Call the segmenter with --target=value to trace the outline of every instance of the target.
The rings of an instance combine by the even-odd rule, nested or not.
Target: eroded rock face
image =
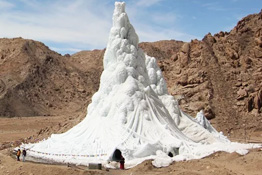
[[[189,56],[190,52],[190,44],[188,43],[184,43],[184,44],[181,48],[180,52],[178,54],[178,60],[179,58],[181,68],[182,68],[188,65],[188,64],[190,60],[190,54]]]

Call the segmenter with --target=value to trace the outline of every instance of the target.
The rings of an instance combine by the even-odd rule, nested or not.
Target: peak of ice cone
[[[127,15],[125,11],[125,3],[123,2],[115,2],[115,8],[113,16],[113,26],[110,33],[110,37],[119,38],[124,39],[131,40],[131,43],[129,44],[133,44],[137,49],[138,41],[138,37],[133,27],[130,23]]]
[[[114,16],[122,13],[125,13],[125,2],[115,2],[115,4],[114,15],[113,13]]]
[[[130,57],[136,57],[137,55],[138,43],[139,42],[138,37],[132,25],[131,25],[127,15],[125,12],[125,3],[123,2],[116,2],[115,4],[115,8],[113,16],[113,26],[110,31],[109,38],[106,51],[104,58],[104,66],[105,70],[107,68],[108,64],[113,63],[120,61],[124,62],[127,66],[131,64],[133,58]],[[130,55],[126,55],[122,53],[127,53]],[[130,66],[134,66],[136,65],[132,65]]]

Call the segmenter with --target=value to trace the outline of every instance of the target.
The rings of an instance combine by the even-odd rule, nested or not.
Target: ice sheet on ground
[[[154,159],[153,164],[158,167],[167,166],[173,161],[201,158],[217,151],[225,151],[230,152],[237,151],[243,153],[248,149],[259,146],[259,145],[232,143],[224,136],[215,130],[204,116],[202,112],[198,113],[196,118],[191,117],[180,110],[177,100],[172,97],[168,92],[166,83],[154,57],[146,56],[138,45],[139,40],[134,28],[130,23],[127,15],[125,11],[125,3],[121,2],[116,2],[113,17],[113,26],[110,31],[108,43],[103,62],[104,66],[104,70],[101,76],[99,90],[92,96],[92,102],[88,107],[87,115],[83,121],[68,131],[62,134],[54,134],[49,138],[38,143],[22,145],[28,149],[28,155],[36,158],[40,158],[56,162],[88,165],[88,163],[103,163],[103,165],[112,166],[109,162],[116,148],[120,150],[126,161],[126,167],[132,167],[148,159]],[[173,159],[167,156],[168,153],[172,153]]]

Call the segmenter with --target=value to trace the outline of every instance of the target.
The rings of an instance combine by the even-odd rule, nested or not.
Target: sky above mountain
[[[52,49],[62,54],[69,53],[71,54],[81,50],[101,49],[106,47],[109,32],[112,25],[112,17],[114,6],[114,1],[110,0],[44,0],[15,0],[11,1],[5,0],[0,0],[0,38],[6,37],[10,38],[19,37],[41,41]],[[214,34],[220,31],[230,31],[237,23],[241,19],[249,14],[258,13],[262,7],[262,0],[164,0],[126,0],[126,10],[130,20],[139,36],[141,42],[173,39],[176,40],[189,41],[192,39],[201,39],[209,32]]]

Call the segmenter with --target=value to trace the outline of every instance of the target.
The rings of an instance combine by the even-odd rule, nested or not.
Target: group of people
[[[22,156],[22,161],[25,162],[26,152],[25,148],[24,150],[23,148],[22,152],[21,151],[19,148],[16,155],[17,157],[17,161],[20,161],[20,157],[22,153]]]

